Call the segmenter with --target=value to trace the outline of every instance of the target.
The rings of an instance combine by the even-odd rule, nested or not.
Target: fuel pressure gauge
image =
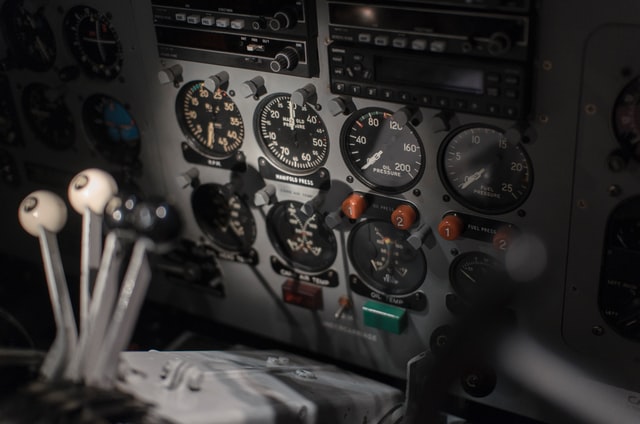
[[[184,85],[178,94],[176,101],[176,113],[181,129],[187,136],[187,140],[191,147],[203,155],[215,158],[225,158],[230,156],[242,146],[244,135],[244,125],[241,115],[234,102],[226,91],[218,89],[214,92],[209,91],[204,85],[204,80],[190,82]]]
[[[403,126],[393,119],[391,112],[380,108],[367,108],[359,111],[351,116],[342,129],[341,142],[342,153],[347,164],[350,169],[358,179],[368,186],[379,191],[396,193],[404,191],[415,185],[423,174],[425,165],[425,157],[423,145],[415,129],[409,123]]]
[[[328,155],[328,132],[320,117],[310,104],[306,103],[302,106],[296,105],[289,94],[274,94],[261,102],[257,109],[255,126],[257,138],[265,154],[280,167],[293,173],[304,174],[314,171],[325,163]]]
[[[481,213],[492,214],[504,213],[513,210],[525,201],[532,187],[533,172],[531,162],[522,145],[508,140],[501,129],[483,125],[463,127],[452,133],[443,143],[440,150],[439,170],[441,178],[450,194],[459,202],[470,209]]]

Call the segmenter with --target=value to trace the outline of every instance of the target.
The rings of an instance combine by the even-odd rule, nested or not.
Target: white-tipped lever
[[[80,294],[80,304],[79,308],[80,322],[80,329],[84,330],[86,326],[93,281],[98,269],[102,252],[102,217],[106,204],[118,191],[117,185],[113,177],[105,171],[93,168],[85,170],[77,174],[71,181],[68,188],[68,195],[69,201],[74,210],[83,216],[81,247]]]
[[[48,379],[57,379],[61,377],[69,359],[73,354],[76,347],[77,337],[77,329],[56,235],[66,225],[67,215],[67,209],[62,199],[52,192],[40,190],[29,194],[20,204],[18,214],[19,222],[26,232],[31,235],[39,238],[42,257],[56,328],[56,336],[45,358],[40,371],[43,376]]]

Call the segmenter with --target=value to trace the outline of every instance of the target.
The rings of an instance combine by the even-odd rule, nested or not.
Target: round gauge
[[[504,267],[498,260],[482,252],[468,252],[458,255],[452,263],[449,270],[451,284],[457,293],[464,299],[469,300],[476,299],[481,291],[505,279]]]
[[[245,201],[238,195],[234,193],[226,193],[220,185],[214,184],[204,184],[197,187],[193,192],[191,198],[192,209],[197,222],[204,233],[212,239],[213,243],[225,250],[237,252],[248,252],[256,238],[256,225],[251,212]]]
[[[624,88],[616,100],[613,113],[613,129],[618,142],[637,159],[640,159],[640,77],[635,79]]]
[[[410,234],[405,231],[396,229],[391,223],[386,221],[368,220],[357,225],[351,232],[349,239],[349,255],[356,270],[364,280],[371,288],[388,294],[399,295],[410,293],[418,289],[424,281],[427,270],[426,260],[421,250],[414,249],[405,241]]]
[[[475,211],[488,214],[504,213],[514,209],[525,201],[531,189],[532,183],[532,168],[530,160],[521,144],[513,143],[506,138],[502,130],[487,126],[469,126],[460,128],[448,137],[441,146],[439,168],[440,176],[450,194],[463,205]]]
[[[63,96],[44,84],[35,83],[26,87],[23,92],[22,99],[25,117],[30,127],[39,139],[49,147],[59,150],[67,149],[74,144],[75,136],[75,125],[71,114],[64,101]]]
[[[226,91],[217,89],[214,93],[205,88],[203,81],[192,81],[181,88],[176,100],[176,112],[182,131],[187,135],[189,144],[197,151],[203,155],[218,158],[224,158],[230,156],[242,146],[244,135],[244,125],[240,113],[235,104]]]
[[[299,174],[309,173],[323,165],[326,161],[329,147],[327,129],[319,116],[310,104],[299,106],[292,101],[290,94],[275,94],[266,98],[259,104],[255,118],[256,134],[263,150],[267,156],[285,170]]]
[[[423,145],[415,129],[409,124],[402,126],[392,119],[392,115],[389,111],[378,108],[367,108],[359,111],[350,117],[343,127],[341,137],[341,147],[344,158],[350,169],[358,179],[373,189],[386,192],[402,192],[415,185],[423,174],[425,165],[425,158]]]
[[[98,94],[88,97],[83,106],[83,122],[89,136],[96,150],[108,160],[123,164],[129,164],[135,161],[138,155],[140,146],[140,133],[135,121],[125,106],[116,100],[106,95]]]
[[[22,1],[14,0],[9,0],[4,5],[1,12],[3,33],[9,42],[11,51],[17,59],[19,64],[35,71],[45,71],[51,68],[56,58],[56,48],[55,39],[52,29],[43,15],[41,9],[34,13],[30,13],[25,9]]]
[[[304,271],[319,272],[331,266],[336,258],[337,250],[337,244],[333,232],[325,225],[321,214],[316,212],[309,216],[301,211],[301,203],[293,201],[279,202],[268,213],[268,234],[277,251],[289,262],[295,267]]]
[[[111,23],[109,16],[87,6],[75,6],[68,11],[64,20],[64,32],[66,40],[73,54],[85,70],[91,75],[109,80],[115,78],[121,70],[123,58],[122,45],[117,33]]]

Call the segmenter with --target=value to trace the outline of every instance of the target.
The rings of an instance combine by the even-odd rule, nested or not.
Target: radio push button
[[[424,39],[414,39],[411,44],[411,47],[413,50],[422,51],[426,50],[427,46],[427,41]]]

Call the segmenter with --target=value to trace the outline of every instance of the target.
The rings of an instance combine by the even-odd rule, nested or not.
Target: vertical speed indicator
[[[396,193],[404,191],[417,184],[424,171],[425,163],[425,158],[423,145],[416,131],[410,124],[400,125],[392,116],[392,112],[379,108],[366,108],[355,113],[345,124],[342,131],[341,142],[342,153],[347,164],[356,177],[368,186],[374,189],[386,192]]]

